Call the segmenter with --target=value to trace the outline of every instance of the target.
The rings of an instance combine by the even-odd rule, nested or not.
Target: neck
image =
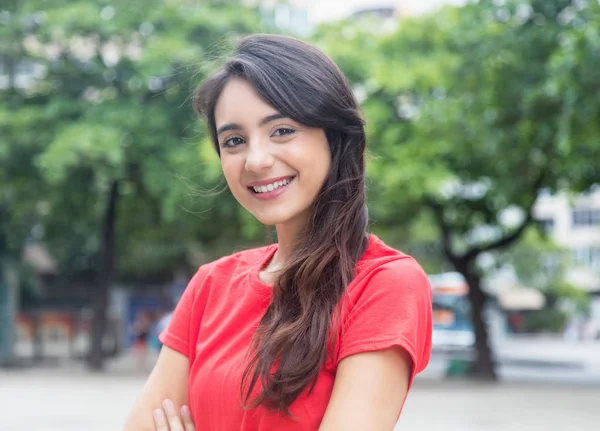
[[[278,243],[278,247],[269,265],[269,271],[277,271],[287,265],[297,245],[299,239],[303,233],[306,223],[305,219],[299,220],[295,219],[275,226],[276,228]]]

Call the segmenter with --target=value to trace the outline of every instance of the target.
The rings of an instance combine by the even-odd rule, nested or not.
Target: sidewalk
[[[477,384],[470,382],[446,382],[421,379],[415,382],[414,389],[409,396],[396,431],[413,430],[440,431],[594,431],[600,429],[600,412],[597,407],[600,396],[600,388],[556,386],[547,384],[515,384],[511,383],[489,384]]]
[[[494,340],[491,344],[497,363],[507,365],[539,366],[560,367],[600,370],[600,340],[576,341],[571,342],[555,336],[539,336],[526,335],[522,336],[509,336]],[[434,354],[445,356],[452,355],[443,350],[439,350],[434,347]],[[455,355],[468,357],[471,353],[458,351]]]
[[[506,381],[495,384],[484,384],[458,380],[441,380],[445,365],[434,358],[426,371],[418,377],[409,396],[396,431],[412,430],[439,431],[590,431],[600,429],[600,385],[591,381],[599,381],[600,369],[600,344],[595,342],[567,345],[561,340],[521,339],[508,340],[501,347],[499,352],[516,360],[569,361],[581,364],[586,372],[530,366],[515,370],[505,369]],[[107,362],[106,372],[92,375],[80,361],[51,368],[25,368],[0,371],[0,407],[11,414],[0,419],[1,431],[92,431],[119,430],[130,407],[140,392],[155,356],[149,358],[147,370],[137,370],[133,355],[125,355]],[[531,374],[541,373],[538,381],[532,381]],[[550,374],[554,383],[544,382]],[[587,384],[575,383],[579,379]]]
[[[600,340],[567,342],[561,338],[551,337],[518,336],[520,337],[514,337],[506,338],[496,343],[496,356],[504,360],[529,362],[549,363],[578,364],[584,368],[596,369],[600,371]]]
[[[564,386],[502,383],[493,385],[459,381],[447,382],[437,380],[417,379],[407,401],[396,431],[583,431],[592,431],[600,428],[600,414],[598,408],[600,397],[600,388],[571,388]],[[145,379],[144,375],[124,375],[114,370],[105,374],[88,374],[78,369],[57,371],[34,369],[24,370],[0,371],[0,404],[4,413],[0,422],[2,431],[98,431],[119,430],[130,408],[141,389]]]

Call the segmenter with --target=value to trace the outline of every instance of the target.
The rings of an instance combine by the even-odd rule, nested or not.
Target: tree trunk
[[[11,282],[10,271],[7,264],[5,263],[0,249],[0,368],[4,366],[11,366],[15,361],[14,351],[15,341],[15,325],[17,310],[17,288],[16,283]],[[0,247],[2,246],[0,237]]]
[[[487,325],[484,316],[486,301],[486,297],[481,288],[481,279],[474,266],[474,261],[468,262],[460,262],[456,268],[464,277],[468,285],[468,297],[470,301],[472,309],[472,320],[475,337],[475,344],[476,356],[471,371],[471,376],[477,379],[489,381],[496,381],[498,378],[496,371],[495,363],[489,343],[489,339]]]
[[[42,335],[41,320],[41,309],[37,308],[33,311],[32,320],[32,333],[33,355],[33,361],[35,364],[39,364],[43,362],[44,358],[44,344]]]
[[[93,370],[102,370],[104,365],[104,357],[103,340],[106,333],[107,325],[107,311],[109,300],[110,287],[113,279],[114,271],[116,212],[119,193],[119,180],[114,180],[110,187],[109,197],[103,222],[102,243],[97,276],[93,287],[92,306],[93,311],[90,330],[90,348],[88,354],[88,365]]]
[[[8,219],[9,217],[8,206],[0,202],[0,367],[13,365],[15,358],[14,352],[16,337],[15,327],[19,303],[18,293],[19,285],[18,272],[15,270],[16,264],[13,260],[9,258],[10,253],[9,248],[7,231],[9,224]]]

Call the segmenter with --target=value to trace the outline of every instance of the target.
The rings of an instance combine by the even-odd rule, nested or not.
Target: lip
[[[259,200],[271,200],[276,198],[286,192],[295,179],[295,176],[291,177],[281,177],[281,179],[271,180],[265,184],[271,184],[271,182],[278,181],[288,178],[292,179],[288,184],[282,187],[278,187],[278,188],[271,191],[260,193],[256,193],[249,188],[249,192],[254,197]],[[266,182],[262,182],[263,186]],[[259,183],[254,183],[257,184]]]
[[[270,179],[266,180],[253,182],[249,183],[247,187],[252,188],[250,187],[255,187],[264,186],[280,181],[287,179],[290,179],[296,177],[293,175],[287,175],[289,176],[284,176]]]

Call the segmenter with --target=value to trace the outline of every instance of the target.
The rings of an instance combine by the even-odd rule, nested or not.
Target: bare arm
[[[357,430],[390,431],[394,429],[401,408],[407,393],[411,374],[412,362],[407,352],[399,347],[394,347],[385,350],[361,353],[349,356],[340,361],[337,372],[331,398],[319,430],[324,431],[332,431],[339,430],[352,431]]]
[[[178,412],[182,405],[188,405],[189,358],[166,346],[163,346],[156,364],[145,385],[140,396],[135,403],[126,421],[123,431],[155,431],[155,426],[153,418],[153,413],[155,409],[161,408],[161,403],[166,399],[172,400]]]

